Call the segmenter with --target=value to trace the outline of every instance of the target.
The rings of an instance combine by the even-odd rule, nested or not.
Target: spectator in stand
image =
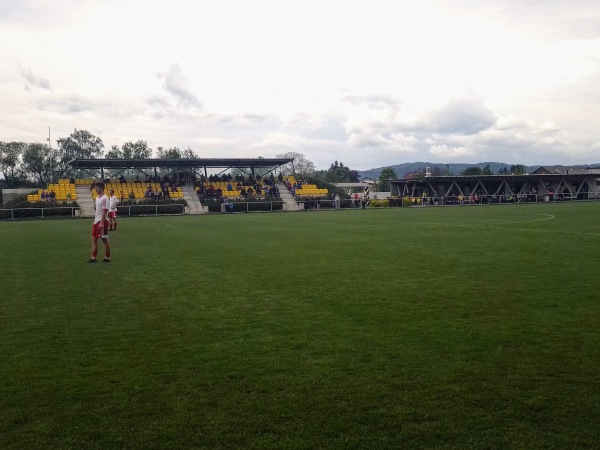
[[[71,193],[69,192],[67,192],[66,197],[67,200],[71,200],[72,198]]]
[[[232,187],[231,182],[228,182],[227,187],[227,191],[230,192],[233,190],[233,185]]]
[[[248,187],[247,192],[248,196],[252,196],[254,193],[253,189],[251,188],[253,187]]]
[[[135,195],[132,189],[130,189],[128,196],[129,200],[133,200],[135,199]]]
[[[55,191],[53,190],[51,190],[49,195],[50,201],[54,201],[56,197]]]
[[[279,182],[282,182],[283,181],[283,177],[282,173],[279,173],[278,178]]]
[[[45,201],[47,200],[47,196],[45,191],[42,191],[40,198],[41,198],[41,201]]]
[[[243,186],[240,191],[240,195],[244,198],[247,198],[247,192]]]

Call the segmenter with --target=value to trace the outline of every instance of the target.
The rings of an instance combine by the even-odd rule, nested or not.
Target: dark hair
[[[95,187],[98,187],[102,189],[103,191],[105,188],[105,184],[102,182],[100,181],[95,183]]]

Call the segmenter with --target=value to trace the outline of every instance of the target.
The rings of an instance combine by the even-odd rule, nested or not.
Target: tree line
[[[154,152],[143,139],[125,142],[120,146],[114,145],[105,153],[103,140],[86,130],[76,130],[67,137],[56,139],[57,147],[53,148],[47,143],[5,142],[0,141],[0,171],[4,177],[0,181],[7,188],[47,185],[61,178],[87,178],[91,173],[73,169],[68,163],[74,159],[150,159]],[[317,183],[332,185],[336,183],[356,183],[360,181],[358,172],[345,165],[340,161],[334,161],[327,170],[316,170],[315,164],[300,153],[290,152],[275,156],[294,160],[278,169],[284,175],[294,175],[299,178],[310,179]],[[197,158],[196,154],[189,148],[181,150],[177,147],[165,148],[159,146],[156,150],[156,157],[163,159]],[[389,181],[398,178],[392,167],[385,167],[375,182],[378,191],[389,191]],[[489,164],[482,168],[473,166],[463,171],[460,175],[493,175]],[[526,174],[526,167],[520,164],[498,170],[498,174]],[[452,176],[449,171],[439,167],[432,167],[432,176]],[[405,177],[425,177],[425,167],[424,169],[405,175]],[[131,175],[130,171],[119,171],[126,176]],[[244,172],[235,168],[232,173],[237,171]]]
[[[0,171],[3,176],[3,183],[5,188],[15,188],[34,185],[46,185],[62,178],[80,177],[87,178],[90,173],[73,170],[68,163],[74,159],[147,159],[152,157],[153,152],[145,140],[129,141],[122,144],[122,146],[114,145],[104,154],[104,144],[102,139],[85,130],[76,130],[67,137],[56,139],[57,147],[53,148],[47,143],[5,142],[0,141]],[[193,158],[197,155],[190,148],[181,150],[177,147],[167,148],[157,147],[157,158],[170,159]]]

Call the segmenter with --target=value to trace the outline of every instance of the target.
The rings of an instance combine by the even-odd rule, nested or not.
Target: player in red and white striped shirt
[[[105,185],[101,182],[95,182],[95,189],[98,195],[95,206],[95,220],[92,226],[92,256],[88,262],[95,263],[98,250],[98,246],[97,242],[99,238],[102,240],[105,250],[105,254],[103,262],[110,262],[110,257],[111,247],[108,238],[109,221],[107,219],[109,207],[110,205],[108,197],[104,194]]]
[[[117,206],[119,202],[118,198],[114,194],[114,190],[111,189],[109,193],[110,194],[109,199],[109,205],[108,216],[110,224],[109,231],[115,231],[117,228],[117,219],[116,221],[117,213]]]

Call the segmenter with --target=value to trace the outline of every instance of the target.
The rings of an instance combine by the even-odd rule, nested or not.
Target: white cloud
[[[475,134],[491,127],[496,123],[496,115],[484,104],[483,99],[474,95],[468,95],[461,98],[451,99],[448,101],[439,109],[430,114],[427,119],[428,129],[437,133],[454,133],[470,135]]]
[[[37,88],[52,91],[52,86],[51,88],[50,83],[46,78],[40,77],[36,77],[32,72],[30,68],[21,67],[21,74],[22,78],[26,81],[25,88],[26,91],[30,91],[34,88]]]
[[[429,152],[432,156],[435,159],[443,161],[458,161],[468,159],[473,156],[473,151],[466,147],[449,147],[446,145],[432,145],[429,150]]]
[[[0,4],[0,57],[9,64],[0,70],[0,120],[3,124],[0,140],[43,141],[49,125],[56,137],[67,136],[74,128],[87,129],[101,137],[107,146],[144,138],[153,147],[190,147],[202,156],[280,153],[286,150],[301,152],[323,169],[337,159],[361,169],[435,157],[442,161],[505,160],[509,163],[596,163],[600,130],[596,124],[600,111],[600,62],[597,51],[600,40],[600,10],[592,0],[576,0],[572,2],[507,0],[502,2],[424,0],[420,2],[290,0],[285,2],[226,0],[151,2],[140,0],[25,0]]]
[[[166,73],[160,73],[159,76],[163,81],[163,85],[166,91],[176,99],[181,104],[185,106],[191,106],[202,109],[202,104],[192,92],[185,78],[179,65],[177,64],[173,64]]]

